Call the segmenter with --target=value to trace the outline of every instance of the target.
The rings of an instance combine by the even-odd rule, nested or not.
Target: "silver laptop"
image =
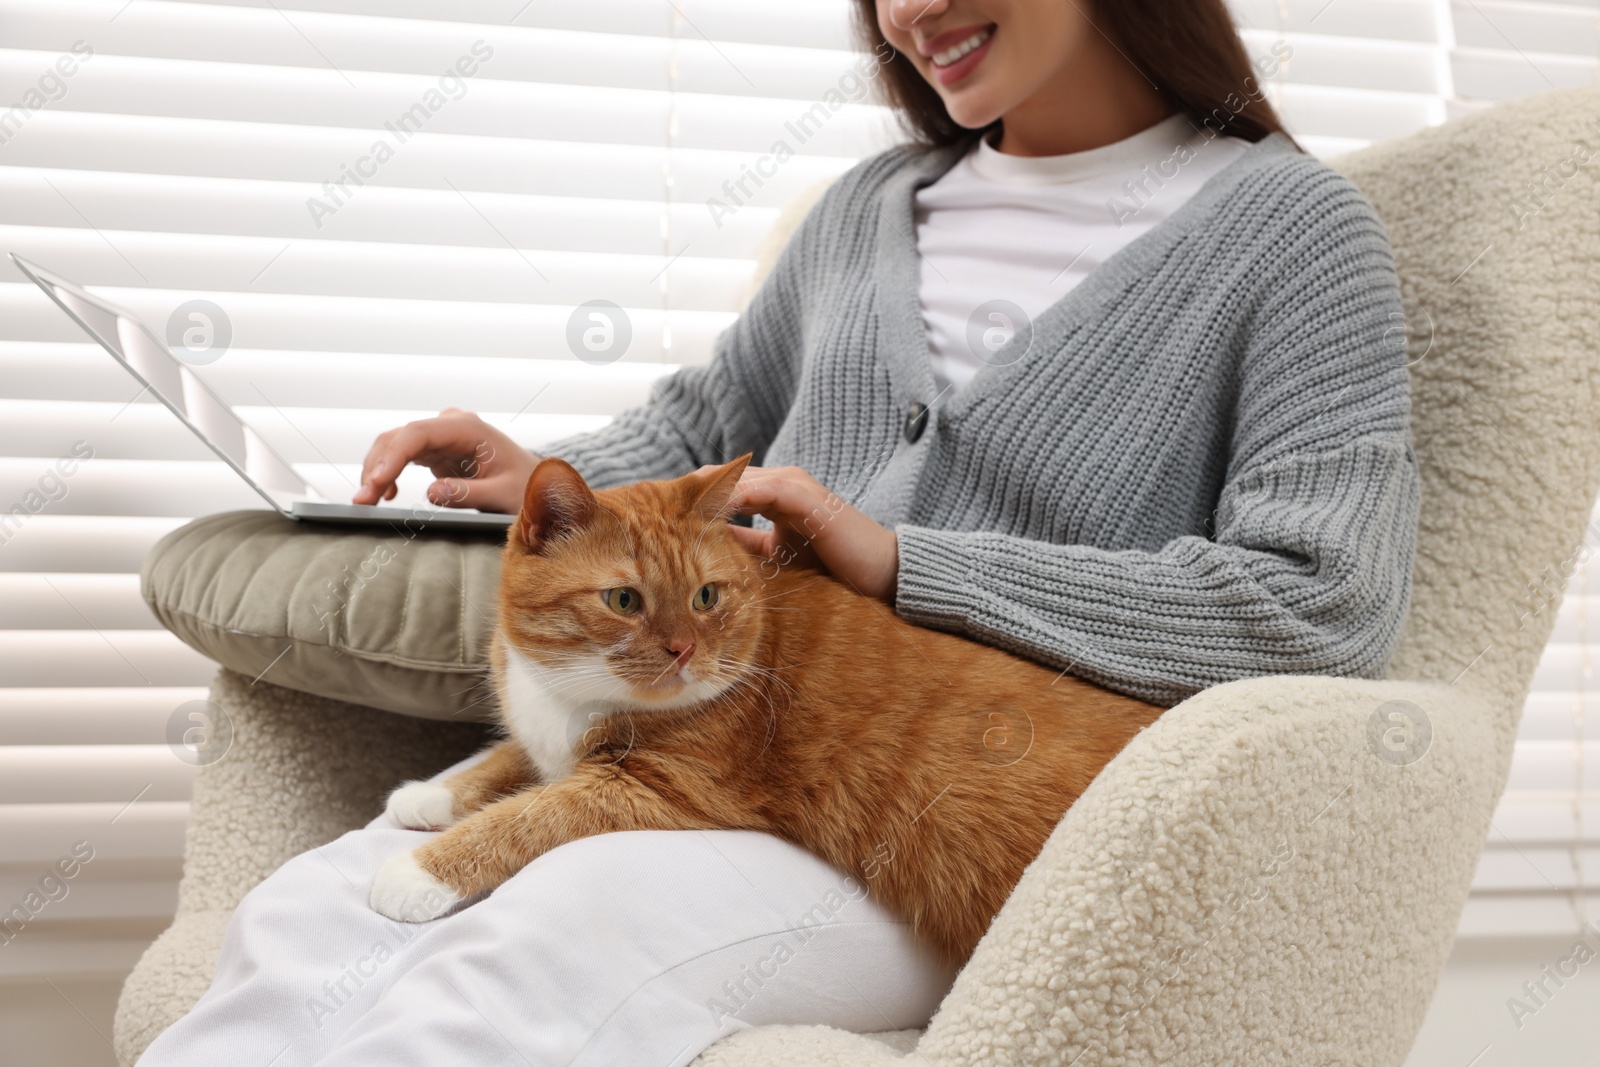
[[[464,509],[444,509],[426,505],[411,507],[357,505],[327,501],[282,458],[151,331],[134,314],[85,291],[81,287],[12,253],[9,258],[41,289],[280,514],[297,521],[401,527],[408,533],[428,529],[505,529],[515,516]]]

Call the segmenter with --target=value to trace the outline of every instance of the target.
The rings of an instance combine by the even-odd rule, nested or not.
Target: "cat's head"
[[[728,531],[729,503],[749,455],[722,466],[675,479],[592,491],[575,469],[560,459],[544,459],[529,480],[521,513],[510,529],[503,559],[499,629],[512,669],[537,669],[545,687],[575,704],[594,700],[616,708],[665,709],[688,706],[715,697],[743,677],[762,631],[756,562]]]

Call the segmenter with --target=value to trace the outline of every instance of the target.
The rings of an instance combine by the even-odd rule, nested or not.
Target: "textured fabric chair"
[[[1531,586],[1557,586],[1593,536],[1586,524],[1600,481],[1600,89],[1553,93],[1499,107],[1337,161],[1374,202],[1395,247],[1407,310],[1416,449],[1424,491],[1413,606],[1386,681],[1273,676],[1214,687],[1173,708],[1111,763],[1063,820],[998,917],[926,1032],[868,1036],[812,1027],[765,1027],[734,1034],[701,1055],[702,1067],[890,1064],[906,1058],[947,1065],[1273,1064],[1398,1065],[1406,1058],[1438,980],[1509,765],[1521,707],[1555,611]],[[372,817],[390,784],[440,767],[479,744],[479,727],[411,718],[303,693],[224,669],[212,696],[234,721],[233,751],[197,776],[178,916],[128,979],[117,1015],[117,1043],[131,1056],[191,1005],[208,983],[226,917],[243,894],[282,861]],[[159,610],[167,590],[147,572],[147,594]]]

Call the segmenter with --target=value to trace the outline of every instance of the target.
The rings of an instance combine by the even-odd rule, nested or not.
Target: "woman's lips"
[[[990,26],[968,37],[942,52],[937,52],[929,58],[933,73],[941,85],[948,86],[960,81],[970,75],[982,61],[991,47],[997,27]],[[979,36],[983,39],[948,65],[941,66],[937,61],[950,51]]]

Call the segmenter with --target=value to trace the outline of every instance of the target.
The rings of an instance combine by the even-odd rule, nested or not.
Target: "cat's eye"
[[[642,597],[638,591],[629,587],[620,587],[604,590],[603,596],[606,603],[615,613],[622,615],[631,615],[636,613],[642,608]]]
[[[716,605],[718,598],[718,590],[716,584],[706,584],[699,589],[692,601],[693,608],[697,611],[705,611]]]

